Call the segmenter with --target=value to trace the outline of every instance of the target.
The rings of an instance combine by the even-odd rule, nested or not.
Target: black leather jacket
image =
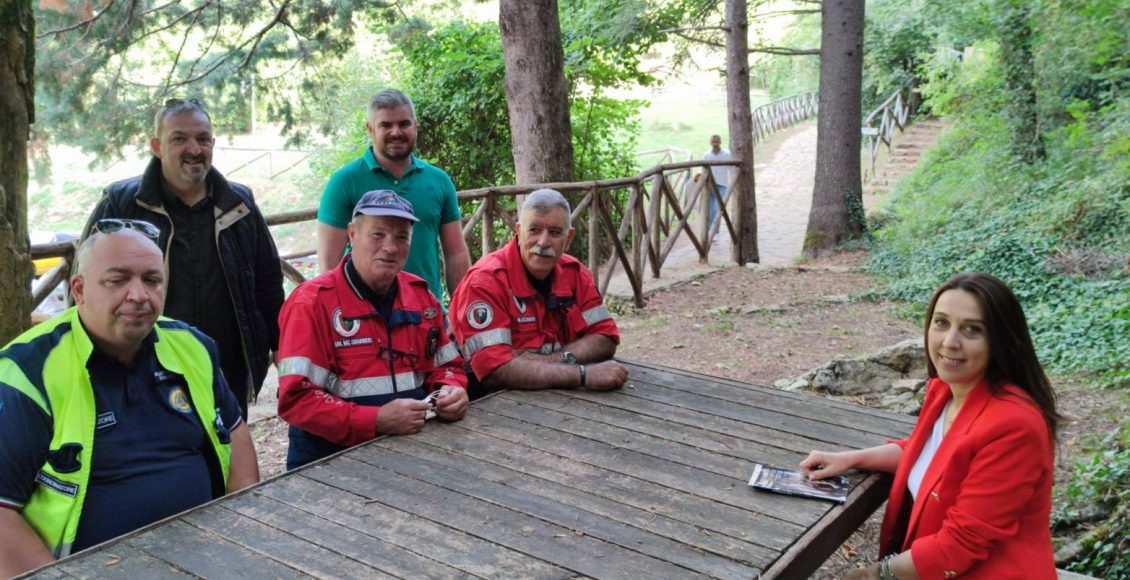
[[[229,182],[213,167],[207,176],[214,204],[220,210],[215,225],[220,260],[231,296],[242,342],[245,361],[252,376],[255,394],[260,390],[270,362],[270,351],[277,350],[279,337],[278,316],[284,299],[283,278],[278,253],[269,230],[249,188],[240,184]],[[142,175],[111,184],[104,190],[102,198],[92,213],[83,231],[83,239],[87,238],[96,220],[108,217],[145,220],[155,224],[162,230],[157,244],[164,250],[167,267],[171,237],[176,234],[161,198],[162,178],[160,159],[153,157]]]

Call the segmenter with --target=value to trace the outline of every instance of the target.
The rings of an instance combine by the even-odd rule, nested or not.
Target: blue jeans
[[[719,205],[718,199],[708,192],[706,192],[710,197],[709,223],[712,226],[718,213]],[[726,194],[727,186],[718,185],[719,196],[724,199]]]

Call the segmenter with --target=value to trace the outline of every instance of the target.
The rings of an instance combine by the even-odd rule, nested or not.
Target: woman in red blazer
[[[880,537],[880,563],[852,572],[849,579],[986,578],[1056,579],[1049,523],[1056,428],[1062,417],[1055,411],[1055,395],[1035,353],[1020,303],[1003,282],[985,273],[965,273],[950,278],[935,293],[927,309],[925,329],[929,376],[925,401],[914,430],[907,439],[868,449],[837,453],[813,451],[800,467],[812,480],[833,476],[854,468],[895,473]]]

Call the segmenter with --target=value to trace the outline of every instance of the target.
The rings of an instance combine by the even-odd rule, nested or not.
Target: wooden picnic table
[[[602,393],[566,390],[498,393],[475,403],[462,422],[430,422],[420,435],[384,437],[80,553],[39,570],[38,578],[273,577],[382,578],[692,578],[804,578],[815,570],[886,498],[889,477],[855,473],[851,495],[843,505],[752,490],[746,486],[755,462],[792,468],[813,448],[844,449],[874,445],[910,432],[913,418],[823,398],[798,394],[649,364],[629,362],[631,381],[619,391]]]

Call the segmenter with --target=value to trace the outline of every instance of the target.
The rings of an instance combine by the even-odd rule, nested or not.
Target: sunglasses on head
[[[202,109],[206,109],[206,106],[203,100],[196,98],[185,99],[177,98],[170,98],[165,101],[164,108],[167,109],[187,103],[193,105]]]
[[[110,218],[104,218],[95,222],[93,230],[103,234],[112,234],[120,231],[124,229],[130,229],[136,231],[149,238],[155,240],[159,237],[160,231],[156,226],[149,222],[141,220]]]

